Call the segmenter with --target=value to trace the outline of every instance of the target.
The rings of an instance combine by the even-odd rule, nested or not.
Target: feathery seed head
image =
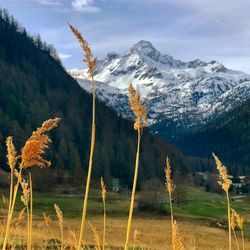
[[[7,152],[7,156],[8,164],[11,170],[12,168],[12,171],[15,167],[16,161],[16,152],[13,142],[13,137],[9,136],[9,138],[8,136],[6,140]]]
[[[47,227],[49,227],[51,223],[51,219],[50,218],[47,214],[46,216],[46,213],[43,213],[43,215],[44,221]]]
[[[37,130],[33,132],[31,136],[26,142],[22,150],[21,151],[21,162],[20,167],[24,169],[34,166],[41,167],[50,166],[51,164],[52,163],[42,158],[42,156],[45,152],[45,149],[47,149],[49,144],[51,141],[50,137],[48,135],[44,134],[49,131],[58,125],[60,118],[53,118],[55,119],[50,119],[44,122],[41,127],[37,128]]]
[[[167,156],[166,161],[166,166],[165,170],[166,178],[166,182],[165,184],[168,190],[169,194],[173,193],[175,186],[172,180],[171,179],[171,167],[169,158]]]
[[[26,208],[28,206],[28,204],[30,197],[30,193],[29,182],[25,180],[19,172],[15,169],[14,172],[15,175],[19,181],[22,189],[23,193],[21,197],[21,200]]]
[[[101,177],[101,183],[102,195],[103,203],[105,203],[106,195],[106,189],[105,184],[103,180],[103,177]]]
[[[73,230],[69,229],[70,235],[70,245],[74,248],[72,249],[77,249],[78,242],[77,238],[77,234],[76,231],[71,231]]]
[[[213,155],[216,165],[217,168],[219,172],[221,180],[217,182],[221,185],[221,186],[223,190],[227,193],[230,188],[232,184],[232,182],[228,177],[227,171],[226,167],[222,164],[218,157],[213,153],[212,155]]]
[[[86,62],[86,63],[88,67],[88,72],[92,77],[94,74],[94,73],[96,66],[96,62],[97,62],[96,58],[92,58],[93,56],[90,48],[88,43],[83,37],[79,31],[79,30],[75,28],[75,27],[70,24],[68,24],[71,30],[74,34],[78,41],[79,41],[80,45],[85,52],[85,55],[83,61]]]
[[[63,223],[64,221],[62,212],[60,208],[57,204],[54,204],[54,206],[58,220],[59,227],[62,228],[63,227]]]
[[[96,250],[101,250],[100,243],[100,238],[98,234],[97,230],[92,224],[89,220],[88,222],[94,235],[95,243],[96,246],[95,247]]]
[[[139,131],[144,127],[149,125],[149,123],[147,119],[147,111],[146,107],[141,104],[141,99],[139,94],[137,93],[132,84],[130,84],[128,89],[130,94],[129,101],[131,108],[136,118],[134,125],[134,129]]]
[[[172,245],[173,243],[173,250],[184,250],[184,246],[182,242],[181,243],[181,238],[180,238],[178,226],[176,220],[175,220],[173,225],[173,229],[171,230],[173,230],[172,235],[173,233]]]
[[[134,242],[136,243],[138,240],[139,234],[140,234],[138,230],[136,228],[134,231]]]
[[[20,224],[23,220],[25,216],[24,217],[25,209],[24,207],[19,214],[18,219],[18,224]]]
[[[243,230],[244,218],[239,215],[234,209],[230,209],[232,210],[232,214],[234,217],[234,219],[240,229]]]
[[[3,208],[7,208],[9,202],[7,198],[6,199],[5,195],[2,195],[1,200],[1,207]]]
[[[234,230],[235,230],[236,225],[235,214],[234,215],[235,211],[236,210],[231,209],[232,213],[231,211],[231,216],[230,223],[231,221],[230,225],[231,223],[231,229]]]

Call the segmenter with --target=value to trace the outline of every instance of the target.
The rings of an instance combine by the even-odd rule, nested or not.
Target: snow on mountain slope
[[[140,41],[122,55],[110,52],[104,60],[98,61],[95,78],[97,82],[97,96],[107,104],[117,110],[122,116],[127,117],[131,116],[130,108],[127,102],[128,88],[129,83],[133,83],[139,91],[148,109],[148,113],[152,123],[158,123],[170,118],[179,126],[190,127],[196,125],[200,125],[212,119],[221,113],[231,109],[250,97],[250,76],[242,72],[231,70],[216,61],[212,61],[207,63],[198,59],[188,62],[183,62],[168,55],[163,55],[153,47],[151,43],[147,41]],[[88,91],[91,91],[91,85],[86,70],[78,71],[70,71],[72,76],[76,77],[80,85]]]

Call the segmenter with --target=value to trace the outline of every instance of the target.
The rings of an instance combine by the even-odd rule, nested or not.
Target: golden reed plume
[[[92,77],[94,74],[96,66],[96,62],[97,62],[96,58],[92,58],[93,56],[93,55],[87,41],[85,40],[79,31],[75,27],[70,24],[68,24],[71,30],[74,34],[78,40],[80,44],[80,45],[85,53],[83,61],[86,62],[86,63],[88,67],[88,72]]]
[[[31,136],[26,142],[22,150],[21,151],[21,162],[20,167],[24,169],[34,166],[41,167],[50,166],[51,162],[46,160],[41,157],[45,153],[45,149],[47,149],[49,144],[51,141],[50,137],[48,135],[44,134],[49,131],[58,125],[60,118],[53,118],[55,119],[50,119],[44,122],[40,128],[37,128],[37,130],[33,132]]]
[[[227,192],[228,192],[232,184],[232,181],[228,178],[227,169],[221,162],[217,156],[213,153],[214,161],[215,159],[216,166],[219,172],[221,180],[218,181],[218,182],[221,186],[224,191]]]
[[[64,238],[63,227],[64,221],[63,214],[60,208],[57,204],[54,204],[55,211],[58,219],[58,223],[61,233],[61,249],[64,249]]]
[[[165,184],[170,195],[171,194],[172,194],[174,190],[175,186],[171,178],[171,169],[170,160],[167,156],[166,161],[166,167],[165,171],[166,177],[166,182]]]
[[[171,169],[170,160],[167,156],[166,161],[166,166],[165,170],[166,182],[165,184],[168,191],[169,197],[170,211],[171,219],[172,237],[172,241],[173,243],[174,235],[174,220],[173,209],[172,200],[172,196],[175,186],[171,178]]]
[[[16,152],[13,142],[13,137],[9,136],[9,138],[8,136],[6,140],[7,154],[7,158],[8,164],[11,170],[13,170],[15,168],[16,162]]]
[[[144,127],[149,125],[149,123],[147,119],[147,110],[145,106],[141,104],[141,100],[140,96],[136,91],[132,84],[130,84],[128,89],[130,94],[129,101],[131,108],[136,118],[134,125],[134,129],[137,130],[139,130],[143,128]]]

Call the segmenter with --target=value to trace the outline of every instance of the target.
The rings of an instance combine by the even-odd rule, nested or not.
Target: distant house
[[[248,191],[248,187],[250,183],[249,178],[246,176],[237,176],[230,179],[232,180],[232,184],[233,188],[237,194],[247,193]]]
[[[112,178],[111,183],[111,187],[113,192],[120,192],[120,182],[118,178]]]
[[[199,172],[201,171],[197,172],[197,175],[201,177],[203,180],[207,181],[208,177],[206,172]]]

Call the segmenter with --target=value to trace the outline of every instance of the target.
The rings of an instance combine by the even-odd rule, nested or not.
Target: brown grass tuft
[[[21,151],[21,162],[20,167],[24,169],[34,166],[41,167],[50,166],[51,164],[52,163],[42,158],[42,156],[45,152],[45,149],[47,149],[49,144],[51,141],[50,137],[48,135],[44,134],[49,131],[58,125],[60,118],[53,118],[55,119],[50,119],[46,121],[42,124],[42,126],[32,133],[31,137],[26,141],[25,145]]]

